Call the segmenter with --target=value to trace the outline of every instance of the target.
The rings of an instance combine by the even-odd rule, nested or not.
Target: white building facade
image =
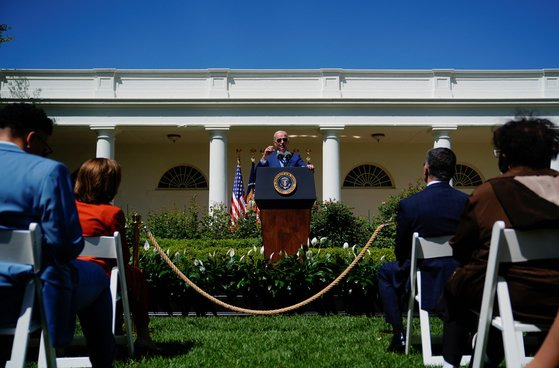
[[[499,175],[491,144],[492,129],[518,115],[531,114],[559,123],[559,69],[527,70],[358,70],[336,69],[301,70],[244,70],[222,69],[192,70],[130,70],[108,69],[76,70],[0,70],[0,104],[32,100],[46,110],[56,121],[55,131],[50,141],[55,151],[51,158],[64,162],[74,172],[84,160],[94,157],[111,157],[119,161],[123,168],[123,180],[115,203],[124,209],[145,215],[165,209],[185,208],[194,200],[202,210],[219,203],[229,204],[236,162],[240,156],[245,186],[248,181],[252,155],[258,160],[264,147],[272,143],[272,135],[277,129],[287,130],[290,136],[290,147],[315,164],[315,183],[319,200],[339,200],[351,206],[358,215],[373,216],[381,202],[421,179],[423,159],[427,150],[434,146],[450,147],[457,155],[462,177],[457,180],[457,187],[469,193],[480,181]]]

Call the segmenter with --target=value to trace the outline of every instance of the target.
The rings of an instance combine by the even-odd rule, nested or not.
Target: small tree
[[[417,182],[411,183],[401,192],[395,195],[387,197],[387,200],[382,202],[378,209],[378,215],[373,220],[372,226],[374,229],[381,224],[385,223],[389,223],[389,225],[384,227],[378,235],[374,245],[379,248],[383,248],[394,247],[395,243],[396,227],[396,219],[399,202],[403,199],[412,195],[422,190],[425,185],[423,181],[419,180]]]
[[[6,36],[3,34],[12,28],[5,24],[0,24],[0,47],[2,43],[6,43],[11,41],[14,37],[12,36]]]
[[[314,206],[311,213],[310,238],[326,238],[326,242],[321,242],[321,247],[334,247],[341,246],[346,242],[351,246],[356,244],[362,246],[367,240],[371,230],[367,220],[361,217],[355,216],[351,208],[345,204],[338,202],[325,201]]]

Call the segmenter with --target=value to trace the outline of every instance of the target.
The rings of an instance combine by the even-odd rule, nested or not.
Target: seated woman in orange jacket
[[[136,348],[140,350],[160,350],[154,344],[149,333],[148,294],[145,278],[141,269],[129,265],[130,253],[126,239],[125,226],[125,217],[123,211],[110,203],[116,194],[121,180],[121,166],[114,160],[103,158],[96,158],[89,160],[82,164],[78,172],[74,189],[79,218],[82,229],[83,236],[112,236],[116,230],[121,234],[123,258],[126,264],[125,269],[127,285],[129,290],[130,308],[137,333]],[[105,271],[110,278],[110,270],[114,265],[114,261],[95,257],[81,257],[79,258],[99,264]]]

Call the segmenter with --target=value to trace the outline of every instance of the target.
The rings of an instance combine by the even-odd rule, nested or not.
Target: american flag
[[[256,168],[254,164],[254,159],[252,162],[250,175],[249,180],[247,187],[247,193],[246,197],[247,211],[251,210],[256,212],[256,222],[259,223],[259,210],[255,202],[254,198],[255,188],[256,172]]]
[[[244,188],[240,163],[237,163],[233,186],[231,205],[231,222],[233,226],[241,218],[245,216],[246,212],[246,206]]]

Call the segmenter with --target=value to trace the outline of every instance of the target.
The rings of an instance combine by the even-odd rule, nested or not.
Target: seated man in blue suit
[[[428,151],[424,166],[424,176],[427,186],[424,190],[400,201],[397,216],[397,224],[395,244],[395,253],[397,261],[384,264],[379,271],[378,279],[379,291],[382,300],[386,321],[392,325],[393,335],[388,351],[403,352],[405,348],[405,340],[402,319],[402,302],[409,291],[409,279],[412,238],[413,232],[418,232],[420,237],[431,237],[455,234],[459,219],[467,200],[467,195],[451,187],[449,183],[455,172],[456,158],[455,154],[448,148],[434,148]],[[441,258],[425,260],[419,265],[422,270],[422,307],[431,312],[436,312],[438,303],[443,290],[444,284],[457,265],[456,261],[450,256]]]
[[[66,167],[59,162],[42,157],[52,152],[46,141],[53,129],[53,121],[47,117],[44,111],[30,104],[8,104],[0,110],[0,196],[0,229],[28,229],[30,223],[37,222],[42,232],[43,266],[41,276],[46,317],[54,347],[64,347],[71,343],[74,333],[76,313],[79,317],[87,343],[92,367],[111,367],[115,352],[115,343],[112,331],[112,307],[108,281],[101,266],[88,262],[75,260],[85,245],[77,212],[69,173]]]
[[[265,150],[261,159],[257,166],[260,167],[306,167],[313,171],[314,165],[310,163],[306,164],[302,159],[298,153],[291,153],[287,148],[289,140],[287,132],[279,130],[275,132],[273,138],[273,145],[268,146]]]

